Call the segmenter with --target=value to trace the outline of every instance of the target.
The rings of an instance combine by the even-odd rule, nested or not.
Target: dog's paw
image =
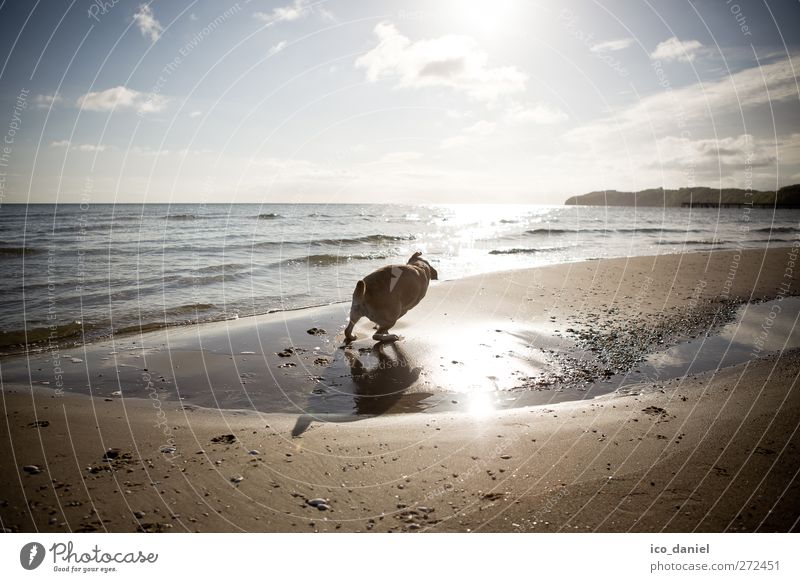
[[[399,341],[403,338],[401,336],[394,334],[374,334],[373,337],[374,340],[380,342],[394,342]]]

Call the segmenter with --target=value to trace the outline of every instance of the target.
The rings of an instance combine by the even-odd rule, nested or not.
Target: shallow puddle
[[[800,297],[789,297],[779,300],[741,306],[735,320],[723,326],[715,333],[680,343],[662,352],[651,354],[616,386],[622,386],[641,382],[667,380],[710,371],[743,363],[768,354],[800,347]]]
[[[23,385],[37,384],[54,388],[59,377],[67,390],[104,398],[133,397],[171,400],[204,407],[294,413],[310,419],[342,421],[389,413],[464,411],[479,417],[498,409],[547,404],[597,397],[639,383],[678,378],[745,362],[772,352],[800,347],[800,334],[797,330],[800,298],[795,297],[742,307],[733,321],[714,332],[650,355],[629,373],[614,375],[603,381],[525,388],[544,373],[558,375],[558,354],[581,358],[594,358],[546,324],[536,329],[507,322],[498,329],[489,317],[468,323],[456,320],[424,335],[398,324],[398,332],[409,336],[396,344],[377,344],[367,337],[345,346],[341,336],[347,305],[338,305],[223,324],[212,324],[152,333],[120,341],[89,344],[65,352],[36,354],[0,360],[2,382]]]

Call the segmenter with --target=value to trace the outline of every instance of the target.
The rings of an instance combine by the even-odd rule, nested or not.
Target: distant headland
[[[656,188],[633,192],[624,192],[613,190],[596,191],[568,198],[564,204],[569,205],[661,207],[724,208],[750,206],[760,208],[800,208],[800,183],[783,187],[776,191],[761,191],[732,188],[719,189],[706,187],[671,189]]]

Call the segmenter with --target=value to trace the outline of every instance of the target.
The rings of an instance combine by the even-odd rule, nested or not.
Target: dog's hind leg
[[[376,332],[372,337],[375,341],[382,342],[393,342],[398,341],[402,338],[399,335],[388,333],[391,325],[387,326],[380,326]]]

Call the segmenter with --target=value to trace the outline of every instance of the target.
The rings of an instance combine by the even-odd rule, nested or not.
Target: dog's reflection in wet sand
[[[357,420],[364,416],[377,416],[387,412],[397,405],[407,389],[420,379],[422,368],[412,366],[401,347],[394,343],[379,342],[373,346],[371,352],[378,360],[377,365],[368,368],[361,360],[352,348],[347,348],[344,353],[355,389],[353,395],[354,409],[352,414],[304,414],[299,417],[292,432],[292,436],[298,436],[304,432],[314,420],[322,422],[348,422]],[[411,411],[420,409],[412,398],[403,403],[403,408]],[[426,398],[430,394],[420,393],[418,400]]]
[[[411,367],[403,350],[395,343],[378,342],[373,348],[372,353],[378,357],[378,363],[375,367],[367,368],[351,349],[346,350],[345,355],[349,363],[353,381],[357,388],[355,396],[355,413],[361,415],[377,415],[387,412],[401,397],[404,391],[418,380],[422,369],[418,367]],[[388,354],[386,350],[391,350],[394,354],[394,358]]]

